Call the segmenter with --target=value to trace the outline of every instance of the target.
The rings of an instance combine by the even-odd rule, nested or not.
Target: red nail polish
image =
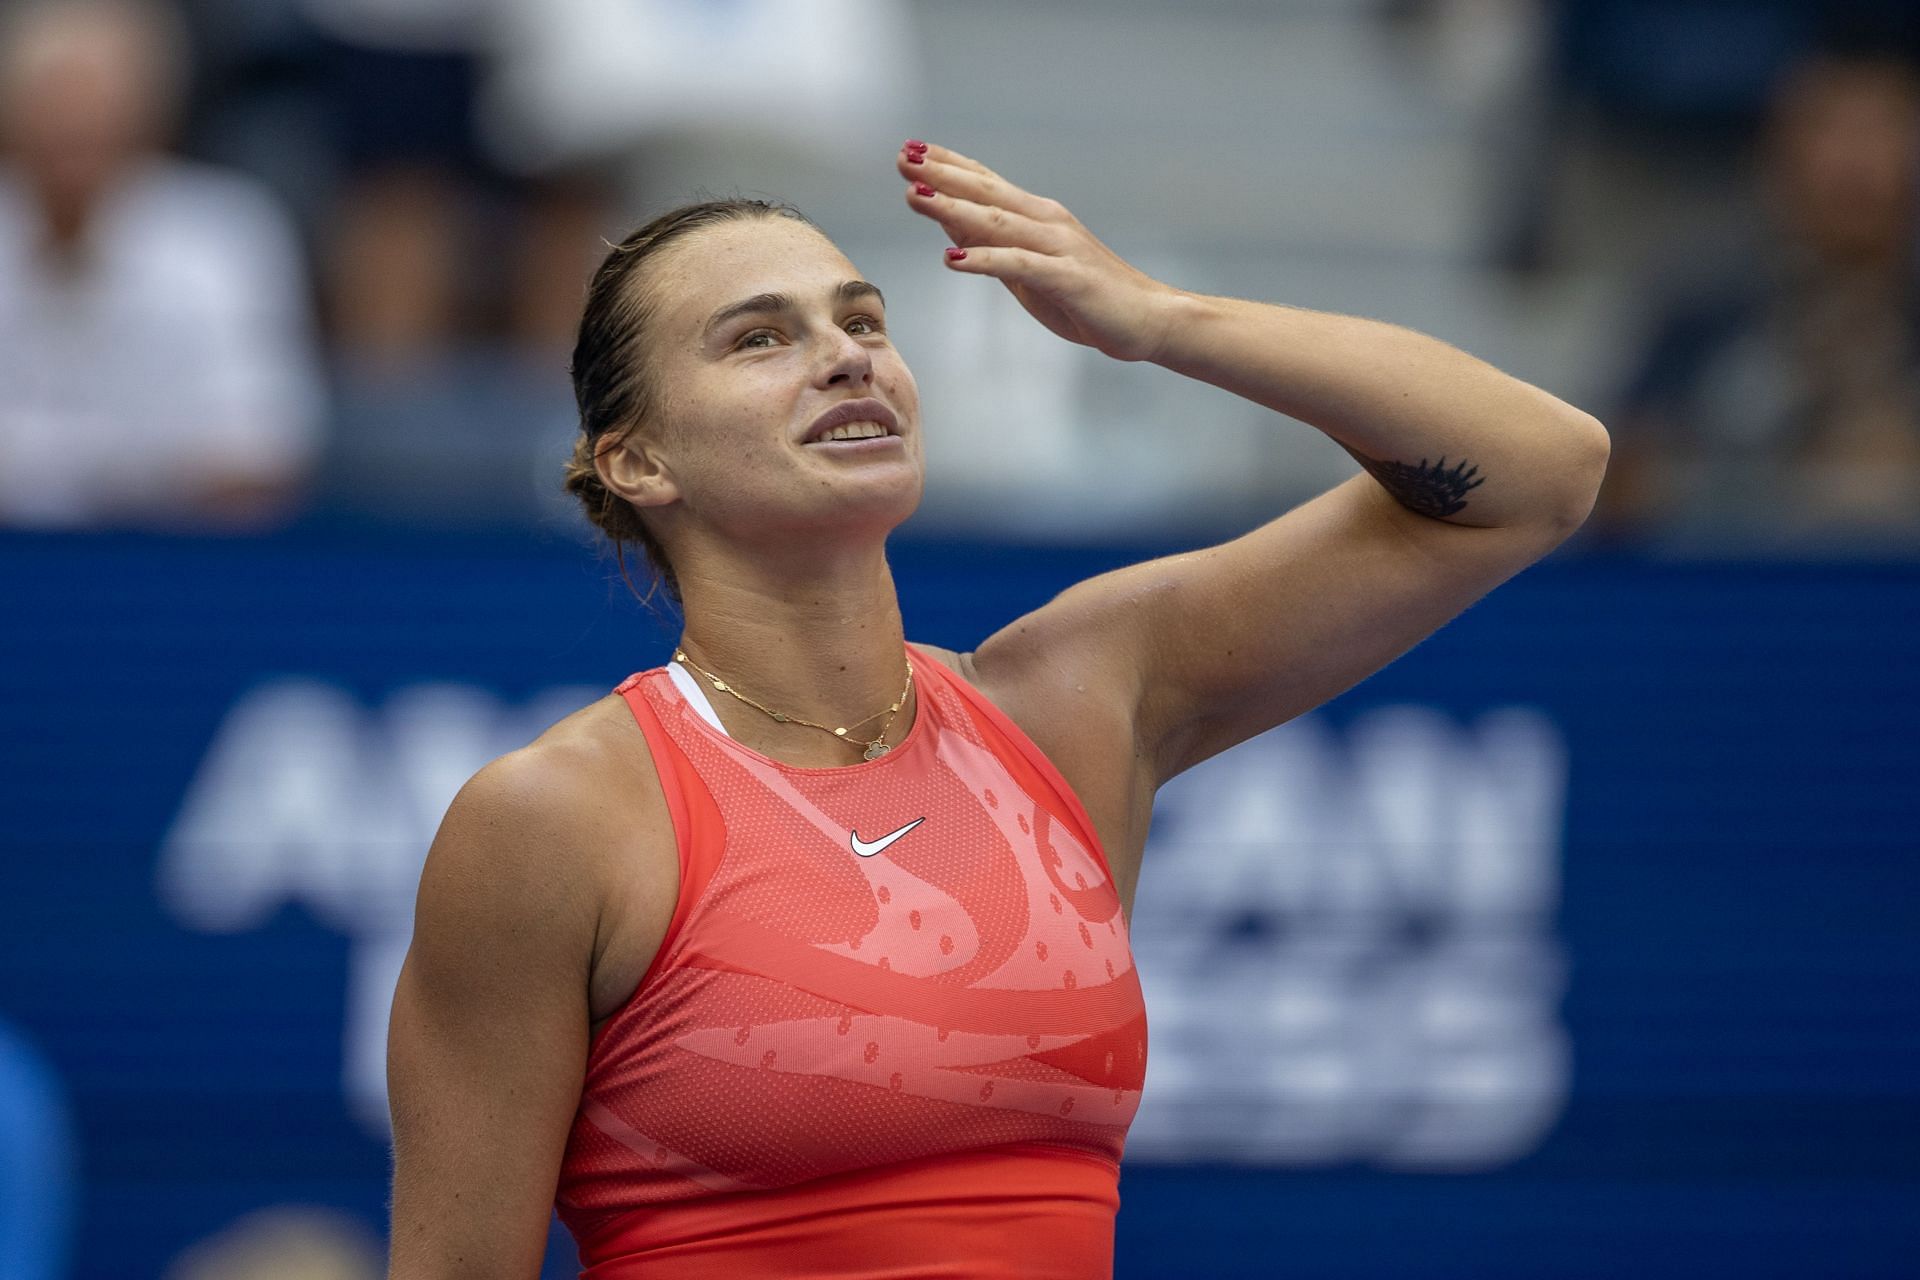
[[[909,139],[905,144],[906,149],[910,151],[919,151],[924,152],[928,146],[926,142],[915,139]]]
[[[950,261],[959,261],[965,259],[967,255],[967,249],[960,247],[950,247],[945,250],[946,258]]]
[[[924,164],[925,160],[925,153],[921,152],[910,152],[907,157],[909,164]]]
[[[935,189],[928,184],[923,182],[915,182],[914,189],[917,194],[924,197],[930,197],[935,195]]]

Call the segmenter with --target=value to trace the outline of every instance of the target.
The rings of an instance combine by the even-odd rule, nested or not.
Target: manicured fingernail
[[[930,197],[935,195],[935,189],[928,184],[923,182],[916,182],[914,186],[914,191],[919,195],[925,197]]]
[[[920,151],[924,152],[928,146],[926,142],[915,139],[908,139],[905,144],[906,149],[910,151]]]
[[[926,158],[924,152],[909,152],[907,159],[909,164],[924,164]]]
[[[967,255],[967,249],[960,247],[950,247],[945,250],[946,258],[950,261],[957,261],[965,259]]]

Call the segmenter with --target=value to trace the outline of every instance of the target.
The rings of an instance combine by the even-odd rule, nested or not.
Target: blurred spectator
[[[339,173],[318,234],[330,335],[334,341],[336,416],[323,492],[332,507],[429,524],[467,525],[533,517],[572,430],[573,406],[566,368],[587,280],[607,237],[619,231],[601,173],[592,165],[505,166],[478,126],[478,100],[499,53],[501,9],[535,0],[294,0],[315,40],[315,78]]]
[[[307,287],[295,235],[283,211],[249,178],[179,160],[163,152],[185,74],[181,34],[171,11],[141,0],[32,0],[0,18],[0,523],[35,526],[201,524],[253,528],[284,514],[301,490],[315,451],[322,396],[310,346]]]
[[[1773,97],[1759,151],[1760,215],[1750,236],[1714,252],[1690,245],[1685,275],[1657,290],[1648,339],[1611,415],[1616,450],[1597,528],[1761,549],[1920,545],[1920,281],[1916,280],[1916,183],[1920,181],[1920,76],[1901,59],[1868,53],[1818,55],[1789,72]]]
[[[55,1076],[38,1054],[0,1022],[0,1275],[10,1280],[53,1280],[65,1274],[74,1172],[68,1116]]]
[[[1534,73],[1537,101],[1496,120],[1497,208],[1488,246],[1490,260],[1512,272],[1534,273],[1631,254],[1653,223],[1655,234],[1715,217],[1727,183],[1737,180],[1739,155],[1781,75],[1813,49],[1841,46],[1920,54],[1920,8],[1911,0],[1383,0],[1390,11],[1426,16],[1460,13],[1488,26],[1526,10],[1543,37]]]
[[[591,168],[509,173],[498,164],[478,133],[477,100],[491,61],[498,0],[302,0],[309,20],[325,37],[324,76],[345,175],[329,249],[329,302],[343,353],[357,362],[394,367],[421,366],[484,334],[501,333],[516,347],[544,359],[562,360],[569,349],[601,234],[611,229],[607,198]]]
[[[876,145],[891,153],[916,99],[921,69],[908,8],[901,0],[495,0],[501,32],[498,64],[488,86],[484,124],[496,150],[519,164],[537,168],[580,158],[655,160],[662,144],[682,138],[711,153],[770,145],[774,155],[797,156],[803,166],[846,165],[854,178],[868,176]],[[655,199],[678,204],[683,193],[654,191]]]
[[[305,16],[304,0],[168,0],[178,7],[191,39],[193,75],[177,134],[177,148],[190,157],[242,171],[266,183],[298,224],[309,262],[323,230],[322,221],[340,177],[333,122],[324,96],[324,41]]]
[[[899,0],[297,0],[324,49],[319,64],[344,179],[320,237],[332,334],[337,339],[336,432],[325,491],[335,507],[451,526],[522,518],[577,523],[552,477],[578,423],[566,368],[590,271],[625,226],[614,193],[632,207],[681,202],[707,187],[749,186],[790,196],[795,175],[841,196],[907,133],[896,108],[911,48],[900,37]],[[860,75],[847,76],[846,33],[860,33]]]

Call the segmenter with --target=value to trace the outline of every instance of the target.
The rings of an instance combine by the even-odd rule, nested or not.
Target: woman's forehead
[[[764,218],[725,223],[704,229],[673,244],[658,283],[665,295],[660,300],[678,322],[703,325],[710,313],[751,295],[775,292],[791,294],[805,302],[827,296],[843,281],[860,275],[839,248],[813,227],[785,218]]]

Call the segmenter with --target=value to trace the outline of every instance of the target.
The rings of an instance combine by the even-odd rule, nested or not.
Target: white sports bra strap
[[[722,734],[729,736],[699,681],[679,662],[671,661],[667,664],[671,680],[699,715]]]

